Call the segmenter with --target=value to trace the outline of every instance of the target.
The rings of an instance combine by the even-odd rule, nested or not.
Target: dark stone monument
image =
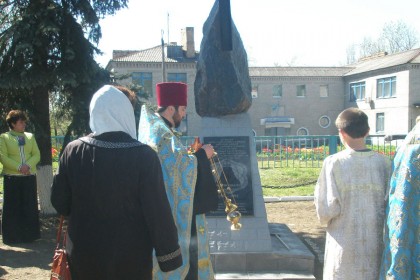
[[[227,221],[223,203],[219,203],[219,209],[208,216],[209,245],[213,264],[218,279],[314,279],[312,275],[314,262],[313,256],[302,243],[288,237],[294,237],[286,226],[280,225],[274,229],[269,228],[262,191],[250,116],[247,112],[252,103],[251,86],[248,69],[247,56],[237,29],[231,19],[229,0],[216,0],[208,18],[203,27],[203,35],[194,88],[196,112],[201,116],[201,142],[213,144],[221,162],[227,179],[222,185],[231,185],[233,198],[242,216],[240,222],[243,227],[239,230],[231,230],[231,223]],[[280,272],[290,270],[305,271],[299,277],[284,274]],[[267,275],[268,270],[276,272],[272,274]]]
[[[238,31],[231,20],[229,0],[216,1],[203,28],[203,37],[200,48],[200,54],[197,64],[197,72],[194,87],[196,112],[203,117],[215,117],[246,112],[250,107],[252,103],[251,90],[251,85],[248,68],[247,55]]]
[[[237,29],[231,19],[229,0],[216,0],[203,29],[203,39],[199,56],[194,91],[195,95],[196,111],[201,117],[201,139],[203,143],[212,143],[219,154],[229,184],[233,184],[233,195],[243,215],[241,219],[242,227],[239,231],[231,231],[231,225],[226,219],[226,212],[223,216],[224,206],[220,205],[220,211],[207,219],[209,228],[210,248],[214,258],[215,268],[219,272],[231,264],[226,263],[225,258],[229,258],[232,253],[240,253],[234,260],[241,262],[240,268],[247,257],[247,252],[266,252],[271,251],[271,243],[258,169],[250,119],[247,111],[251,105],[251,85],[248,69],[247,56]]]

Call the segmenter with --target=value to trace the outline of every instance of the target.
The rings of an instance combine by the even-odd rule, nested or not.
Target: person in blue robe
[[[178,231],[178,236],[183,258],[183,263],[181,267],[171,272],[162,272],[155,263],[153,274],[154,279],[169,279],[173,280],[186,279],[199,279],[206,280],[215,278],[210,258],[205,213],[217,209],[218,199],[217,187],[212,174],[209,158],[213,157],[214,151],[212,146],[208,144],[203,146],[193,154],[189,153],[187,149],[181,142],[178,133],[173,129],[178,127],[186,114],[187,98],[187,85],[183,83],[157,83],[156,92],[158,109],[155,113],[149,106],[142,106],[138,132],[139,141],[147,144],[157,151],[161,163],[167,194]]]
[[[386,214],[385,237],[384,235],[385,248],[382,261],[382,265],[380,279],[393,279],[397,280],[420,279],[420,123],[418,123],[407,136],[404,141],[399,147],[393,161],[393,171],[390,183],[389,197]]]

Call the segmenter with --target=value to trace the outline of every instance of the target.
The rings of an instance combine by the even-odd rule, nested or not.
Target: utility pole
[[[161,39],[162,55],[162,82],[166,82],[166,72],[165,55],[165,51],[164,46],[165,48],[163,36],[164,32],[165,31],[161,30]]]

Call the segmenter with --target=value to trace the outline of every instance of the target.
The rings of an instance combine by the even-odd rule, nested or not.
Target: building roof
[[[350,67],[249,67],[249,75],[252,77],[297,77],[301,76],[312,77],[342,77],[346,73],[354,69]]]
[[[339,77],[352,75],[395,66],[402,65],[409,63],[420,63],[420,48],[398,53],[392,54],[381,53],[362,59],[355,63],[342,67],[253,67],[249,67],[249,75],[252,77]],[[112,62],[153,62],[162,63],[162,46],[159,45],[148,49],[140,50],[114,50],[113,55]],[[170,63],[192,63],[197,61],[199,53],[195,51],[195,57],[191,58],[185,57],[185,52],[180,45],[173,44],[165,45],[165,62]]]
[[[249,67],[249,75],[252,77],[338,77],[347,76],[390,67],[394,66],[403,65],[409,63],[420,63],[420,48],[389,55],[382,53],[362,59],[355,63],[342,67]]]
[[[365,58],[355,63],[347,66],[354,69],[344,75],[347,76],[366,72],[395,66],[402,65],[409,63],[420,63],[420,48],[414,49],[389,55],[385,53],[381,53],[377,55]]]
[[[162,45],[157,46],[143,50],[113,50],[113,57],[110,61],[117,62],[162,62]],[[197,51],[195,58],[186,58],[182,49],[182,46],[174,45],[169,45],[165,44],[165,62],[171,63],[172,62],[196,62],[198,55]]]

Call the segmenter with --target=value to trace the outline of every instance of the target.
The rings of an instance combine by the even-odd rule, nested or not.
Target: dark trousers
[[[40,238],[40,230],[38,206],[37,195],[36,178],[34,175],[28,176],[12,176],[4,175],[4,196],[2,218],[2,229],[3,243],[7,244],[27,242],[31,242]]]

